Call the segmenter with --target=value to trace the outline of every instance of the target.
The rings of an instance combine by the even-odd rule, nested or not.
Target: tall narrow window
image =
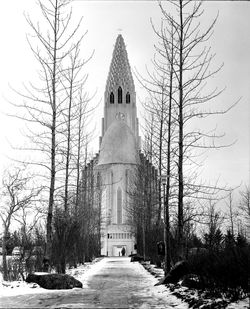
[[[117,224],[122,224],[122,193],[121,188],[118,188],[117,193]]]
[[[97,174],[97,187],[100,188],[101,182],[101,176],[99,172]]]
[[[122,103],[122,89],[120,86],[118,89],[118,103]]]
[[[113,182],[114,184],[113,177],[113,171],[111,171],[110,176],[110,185],[111,183],[110,190],[110,195],[111,211],[111,219],[112,221],[110,222],[115,223],[116,219],[115,221],[115,212],[113,200]]]
[[[131,93],[127,92],[126,97],[126,103],[129,104],[130,102],[130,94]]]
[[[114,104],[114,95],[112,91],[110,94],[110,103],[113,104]]]
[[[98,171],[97,178],[97,182],[96,184],[97,188],[96,192],[97,196],[95,197],[97,197],[97,201],[99,209],[101,209],[101,176],[99,172]]]

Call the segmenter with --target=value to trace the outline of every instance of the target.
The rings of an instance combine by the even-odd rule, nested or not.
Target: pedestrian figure
[[[125,254],[125,248],[123,247],[121,251],[123,257]]]

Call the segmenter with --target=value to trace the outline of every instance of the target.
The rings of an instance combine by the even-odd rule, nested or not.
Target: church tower
[[[104,97],[104,117],[102,120],[102,135],[101,140],[109,127],[115,119],[119,119],[124,121],[129,127],[133,133],[135,137],[138,146],[139,148],[139,137],[138,122],[136,106],[136,97],[135,88],[124,40],[121,34],[119,34],[116,40],[111,62],[108,76],[106,86]]]
[[[102,120],[102,135],[100,138],[100,148],[98,162],[95,168],[96,179],[99,186],[99,200],[101,211],[101,254],[111,256],[120,256],[125,250],[125,256],[134,253],[135,245],[135,239],[129,216],[129,206],[131,203],[131,196],[129,193],[133,176],[139,163],[139,154],[140,142],[136,104],[136,97],[135,88],[125,44],[122,36],[118,35],[115,45],[108,75],[104,97],[104,117]]]

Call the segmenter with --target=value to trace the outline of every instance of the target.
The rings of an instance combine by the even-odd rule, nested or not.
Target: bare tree
[[[156,171],[148,159],[142,154],[140,154],[140,164],[128,174],[128,186],[127,191],[128,197],[126,207],[126,212],[128,216],[128,222],[132,225],[137,243],[137,249],[140,254],[142,254],[144,259],[149,256],[153,260],[157,259],[155,252],[157,241],[162,240],[160,229],[162,232],[161,222],[158,223],[158,180]]]
[[[154,31],[159,39],[158,43],[155,47],[156,54],[152,62],[153,66],[153,73],[148,72],[148,79],[140,77],[140,82],[149,94],[150,100],[144,104],[147,112],[149,113],[151,122],[149,127],[153,133],[151,135],[151,143],[152,153],[154,157],[152,161],[158,167],[159,175],[159,189],[158,193],[159,197],[159,201],[158,224],[162,216],[161,210],[162,198],[162,184],[164,188],[163,197],[164,229],[165,251],[165,274],[170,270],[170,223],[169,208],[175,187],[174,182],[176,182],[173,172],[173,167],[174,155],[176,151],[173,147],[173,141],[175,133],[175,120],[173,116],[174,112],[173,96],[176,91],[174,83],[174,65],[175,49],[173,44],[174,36],[174,30],[173,25],[169,33],[169,43],[166,39],[166,31],[163,22],[159,31],[152,25]]]
[[[81,88],[78,96],[79,100],[77,116],[77,126],[76,131],[77,129],[76,137],[77,135],[76,144],[76,153],[75,157],[76,175],[76,194],[75,201],[76,209],[80,208],[79,207],[80,198],[81,191],[80,191],[82,171],[87,162],[88,154],[88,147],[89,139],[90,135],[86,133],[86,124],[87,126],[86,112],[88,99],[85,92],[84,94]]]
[[[246,186],[244,190],[239,193],[241,193],[240,210],[241,210],[246,222],[246,226],[248,231],[247,230],[248,234],[250,230],[250,190],[248,186]]]
[[[162,118],[166,126],[169,125],[166,130],[171,137],[162,139],[162,151],[166,153],[167,176],[172,178],[169,188],[174,189],[175,202],[172,204],[177,206],[178,228],[178,249],[180,258],[184,258],[184,220],[185,206],[198,199],[209,199],[212,193],[220,189],[215,185],[207,185],[200,180],[198,170],[202,163],[200,157],[206,149],[217,149],[228,146],[218,141],[224,134],[217,134],[214,129],[203,130],[197,126],[201,119],[215,115],[224,114],[232,108],[236,103],[223,110],[217,109],[211,109],[210,103],[224,91],[204,86],[223,66],[213,69],[212,62],[215,56],[206,45],[213,32],[217,17],[212,22],[205,30],[201,30],[199,19],[203,14],[201,2],[179,0],[179,1],[159,2],[159,6],[162,13],[162,22],[159,31],[153,26],[155,32],[159,40],[156,50],[158,58],[152,74],[150,74],[151,80],[147,84],[147,89],[155,94],[155,86],[162,87],[166,97],[164,101],[164,114]],[[170,174],[168,163],[174,164]],[[151,103],[152,109],[156,108]]]
[[[3,177],[2,181],[1,196],[1,209],[0,216],[3,226],[4,230],[3,235],[3,241],[2,245],[3,249],[3,274],[4,280],[8,280],[8,274],[6,256],[6,241],[12,221],[18,219],[18,215],[20,215],[20,211],[24,211],[34,203],[35,198],[38,194],[38,191],[29,187],[30,182],[31,178],[25,174],[25,170],[18,167],[11,170],[6,170]]]
[[[207,208],[206,215],[206,220],[207,230],[204,234],[205,244],[208,249],[214,251],[218,251],[222,245],[223,235],[220,229],[222,224],[224,221],[224,217],[220,211],[216,210],[216,203],[211,200],[210,200]]]
[[[80,58],[80,48],[82,41],[82,36],[69,56],[69,66],[64,71],[65,81],[62,83],[66,93],[66,104],[65,109],[63,112],[64,121],[61,126],[60,131],[62,135],[62,143],[59,150],[65,159],[62,163],[62,167],[64,182],[64,192],[63,203],[65,212],[67,212],[69,207],[69,190],[73,190],[78,196],[77,187],[79,183],[80,161],[81,156],[84,156],[82,149],[87,141],[86,138],[87,137],[86,126],[87,119],[93,109],[88,107],[88,104],[92,98],[88,99],[86,91],[84,94],[84,88],[88,75],[83,70],[86,63],[91,59],[92,55],[86,61]]]
[[[17,263],[19,263],[18,267],[19,273],[22,277],[25,281],[25,274],[30,273],[36,270],[41,270],[42,263],[41,265],[43,248],[36,249],[37,247],[36,243],[35,236],[39,223],[44,222],[44,214],[40,211],[39,202],[38,198],[33,204],[27,205],[23,205],[20,210],[18,217],[14,218],[20,223],[20,228],[19,232],[21,253]],[[40,257],[37,256],[40,255]]]
[[[40,68],[38,78],[38,85],[31,83],[25,87],[25,92],[20,92],[16,91],[24,100],[23,104],[14,104],[14,106],[20,108],[21,112],[16,117],[20,118],[33,125],[28,128],[27,135],[31,142],[30,146],[21,148],[38,155],[33,156],[28,162],[38,167],[37,172],[38,175],[48,191],[48,198],[44,197],[47,201],[46,246],[46,250],[45,254],[46,260],[51,261],[52,245],[52,223],[54,207],[56,203],[60,203],[60,199],[64,196],[64,206],[67,210],[69,192],[68,188],[70,169],[70,160],[72,155],[69,150],[71,146],[72,138],[72,121],[77,118],[72,109],[76,109],[76,94],[83,85],[86,79],[84,77],[77,79],[82,67],[85,62],[79,58],[81,40],[86,33],[78,35],[81,23],[81,19],[73,25],[72,10],[69,5],[71,1],[67,0],[52,0],[40,1],[38,3],[42,17],[38,22],[33,22],[29,15],[26,15],[26,19],[33,33],[28,38],[28,42]],[[64,186],[64,194],[61,193]]]
[[[233,190],[231,189],[228,194],[228,200],[227,198],[226,204],[228,208],[228,215],[230,230],[233,237],[235,236],[235,226],[238,219],[239,212],[235,209],[235,207],[233,197]]]

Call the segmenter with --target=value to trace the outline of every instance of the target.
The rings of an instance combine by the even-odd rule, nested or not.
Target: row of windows
[[[122,104],[122,89],[123,88],[119,87],[117,92],[118,102],[120,104]],[[114,98],[115,100],[114,94],[112,91],[110,94],[110,103],[113,104],[114,104]],[[126,103],[129,104],[130,102],[130,94],[128,91],[126,94]]]
[[[132,239],[132,233],[109,233],[108,232],[107,237],[110,239]]]

